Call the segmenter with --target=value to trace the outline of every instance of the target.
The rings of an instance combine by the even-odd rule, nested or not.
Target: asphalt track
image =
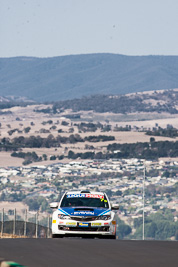
[[[108,267],[112,266],[123,267],[166,267],[178,267],[178,242],[170,241],[129,241],[115,240],[83,239],[75,239],[66,238],[62,239],[0,239],[0,258],[4,258],[7,260],[12,260],[29,267],[48,267],[59,266],[66,267],[73,266],[84,267],[93,266]]]

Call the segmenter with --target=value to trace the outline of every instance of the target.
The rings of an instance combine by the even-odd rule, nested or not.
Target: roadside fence
[[[27,238],[25,237],[32,238],[50,238],[51,236],[51,217],[50,215],[38,212],[33,212],[27,211],[27,209],[24,210],[18,214],[16,210],[17,209],[5,211],[3,208],[1,211],[0,209],[0,237],[6,236],[7,237],[22,237]]]

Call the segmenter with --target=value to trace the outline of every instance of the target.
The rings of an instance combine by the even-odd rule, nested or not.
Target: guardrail
[[[13,237],[11,238],[19,237],[26,238],[24,237],[39,238],[50,238],[51,236],[51,216],[49,215],[44,215],[43,213],[37,212],[32,212],[25,210],[24,209],[23,213],[17,214],[16,209],[12,210],[8,210],[8,212],[6,212],[3,208],[0,212],[0,236],[1,238],[6,237]]]

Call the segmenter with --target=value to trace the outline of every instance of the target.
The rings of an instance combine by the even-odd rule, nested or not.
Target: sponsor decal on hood
[[[85,210],[85,207],[79,208],[81,207],[77,208],[78,207],[72,208],[67,207],[65,208],[59,208],[58,210],[62,213],[66,215],[73,216],[100,216],[108,213],[109,211],[110,213],[110,209],[96,208],[88,208],[88,206]]]

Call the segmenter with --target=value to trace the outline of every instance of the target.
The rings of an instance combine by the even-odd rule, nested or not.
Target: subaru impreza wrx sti
[[[101,237],[115,239],[116,237],[116,213],[112,210],[116,210],[119,208],[116,204],[111,205],[108,198],[106,194],[101,192],[91,192],[87,190],[83,191],[70,191],[65,193],[62,197],[59,203],[55,202],[50,204],[50,208],[57,209],[53,212],[52,221],[52,237],[55,238],[67,236],[80,236]]]

